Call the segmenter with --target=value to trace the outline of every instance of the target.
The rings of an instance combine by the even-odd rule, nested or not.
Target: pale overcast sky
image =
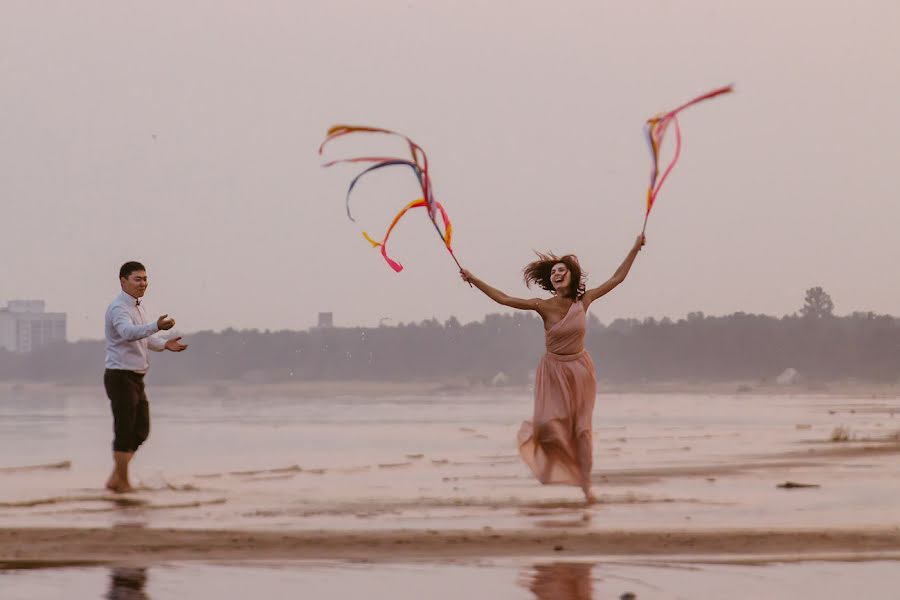
[[[376,325],[381,317],[404,321],[455,316],[467,322],[499,308],[463,283],[423,214],[411,214],[396,231],[391,253],[408,268],[395,275],[345,217],[343,194],[356,168],[321,169],[316,149],[331,123],[360,123],[402,130],[428,150],[435,189],[455,223],[457,256],[470,270],[509,293],[528,296],[519,274],[534,249],[577,253],[595,285],[613,272],[640,230],[650,162],[641,129],[644,119],[716,86],[734,82],[738,92],[694,108],[682,115],[683,155],[651,215],[647,245],[625,284],[591,309],[601,319],[745,311],[781,315],[799,308],[805,288],[821,284],[833,296],[838,314],[864,309],[900,315],[897,165],[900,134],[900,3],[890,0],[552,2],[379,0],[132,2],[4,0],[0,6],[0,274],[0,305],[15,298],[45,298],[49,310],[69,313],[69,339],[102,337],[104,307],[118,290],[117,269],[128,258],[144,261],[152,278],[147,303],[153,313],[171,312],[183,331],[236,328],[306,329],[321,311],[334,311],[337,325]],[[355,198],[362,224],[377,233],[416,192],[408,172],[398,170],[362,183]],[[344,141],[330,148],[333,158],[371,148],[399,148],[388,140]]]

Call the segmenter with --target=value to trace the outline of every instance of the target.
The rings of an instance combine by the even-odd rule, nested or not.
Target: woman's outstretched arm
[[[540,312],[539,309],[542,300],[538,298],[524,299],[513,297],[489,285],[473,275],[467,269],[461,269],[460,272],[461,277],[464,281],[473,285],[494,301],[502,305],[523,310],[534,310]]]
[[[625,280],[637,255],[646,241],[644,234],[638,236],[633,246],[624,260],[615,272],[612,277],[602,284],[585,292],[583,299],[585,305],[585,309],[595,300],[601,297],[609,292]]]

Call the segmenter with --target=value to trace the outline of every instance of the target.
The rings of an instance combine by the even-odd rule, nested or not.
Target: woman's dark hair
[[[525,267],[523,271],[524,280],[529,289],[533,283],[550,293],[556,293],[551,280],[551,270],[554,265],[561,263],[567,267],[571,275],[571,282],[569,290],[563,296],[570,297],[574,300],[578,300],[585,292],[585,282],[587,273],[583,272],[576,256],[571,254],[558,257],[551,252],[546,254],[536,252],[538,259]]]
[[[119,274],[120,279],[123,278],[128,278],[130,274],[136,271],[146,271],[144,265],[139,262],[135,261],[130,261],[123,264],[120,269]]]

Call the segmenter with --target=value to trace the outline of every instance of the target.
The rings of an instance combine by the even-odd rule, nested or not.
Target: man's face
[[[134,271],[126,278],[120,278],[121,286],[125,292],[135,298],[141,298],[144,294],[148,286],[148,278],[145,271]]]

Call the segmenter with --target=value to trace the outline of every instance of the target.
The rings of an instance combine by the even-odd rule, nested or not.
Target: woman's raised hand
[[[467,283],[471,285],[473,276],[472,275],[468,270],[464,269],[460,269],[460,275],[462,280]]]
[[[636,239],[634,246],[634,248],[638,249],[639,251],[646,243],[646,238],[644,234],[640,234]]]

